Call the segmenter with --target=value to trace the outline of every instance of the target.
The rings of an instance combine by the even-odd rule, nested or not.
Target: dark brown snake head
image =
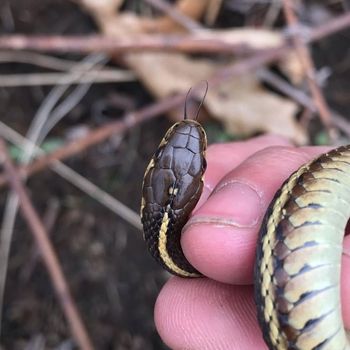
[[[180,243],[181,231],[187,221],[190,214],[199,200],[203,187],[203,175],[206,168],[205,153],[207,143],[204,129],[197,121],[187,119],[175,124],[169,129],[147,167],[144,177],[141,210],[141,215],[145,240],[152,255],[159,263],[171,273],[185,277],[192,277],[200,275],[190,264],[183,254]]]

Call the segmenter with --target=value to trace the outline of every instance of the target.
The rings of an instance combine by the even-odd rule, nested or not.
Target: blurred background
[[[224,142],[243,139],[267,132],[281,134],[297,144],[345,144],[350,136],[349,110],[350,102],[350,3],[346,0],[303,1],[227,0],[169,1],[163,0],[0,0],[0,137],[6,141],[10,159],[23,169],[16,173],[28,176],[25,187],[51,241],[80,314],[96,349],[107,350],[167,349],[157,334],[153,320],[153,309],[157,294],[169,276],[151,258],[145,248],[138,218],[144,169],[168,127],[183,116],[184,98],[189,88],[194,87],[187,104],[191,115],[195,114],[204,91],[203,80],[208,81],[209,91],[200,114],[200,120],[208,133],[209,143]],[[29,226],[18,211],[16,198],[9,189],[5,169],[0,170],[0,221],[1,229],[0,262],[1,350],[77,349],[75,342]]]

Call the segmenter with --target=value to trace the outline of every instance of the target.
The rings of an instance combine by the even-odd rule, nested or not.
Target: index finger
[[[265,212],[276,191],[290,174],[302,165],[319,154],[325,151],[325,148],[314,147],[302,148],[274,146],[260,151],[254,154],[239,165],[218,182],[212,194],[194,214],[186,226],[182,235],[182,246],[187,259],[200,271],[205,275],[220,282],[238,284],[251,283],[257,236]]]

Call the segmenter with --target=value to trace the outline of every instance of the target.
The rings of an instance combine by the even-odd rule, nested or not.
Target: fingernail
[[[198,215],[201,216],[205,215],[214,216],[218,216],[229,220],[230,224],[242,227],[254,227],[258,222],[262,212],[262,203],[261,198],[257,192],[257,191],[248,185],[240,182],[235,181],[233,182],[227,182],[214,191],[205,204],[203,211],[199,210]]]

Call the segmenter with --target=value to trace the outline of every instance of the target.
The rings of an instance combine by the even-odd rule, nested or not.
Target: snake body
[[[306,350],[350,350],[350,341],[346,333],[342,319],[340,297],[340,277],[343,235],[350,215],[350,146],[345,146],[334,150],[319,157],[292,174],[276,194],[265,216],[258,241],[255,271],[255,294],[259,320],[265,340],[271,350],[295,349]]]
[[[271,350],[350,350],[350,336],[344,328],[341,312],[340,293],[340,276],[343,236],[350,213],[350,146],[341,147],[319,157],[293,173],[276,194],[265,216],[258,239],[254,281],[258,320],[266,343]],[[198,122],[191,120],[183,120],[169,129],[147,167],[144,178],[141,212],[145,240],[152,256],[169,272],[182,277],[197,277],[201,274],[188,262],[182,251],[180,243],[181,231],[201,194],[203,186],[203,175],[206,165],[205,159],[206,139],[205,132]]]

